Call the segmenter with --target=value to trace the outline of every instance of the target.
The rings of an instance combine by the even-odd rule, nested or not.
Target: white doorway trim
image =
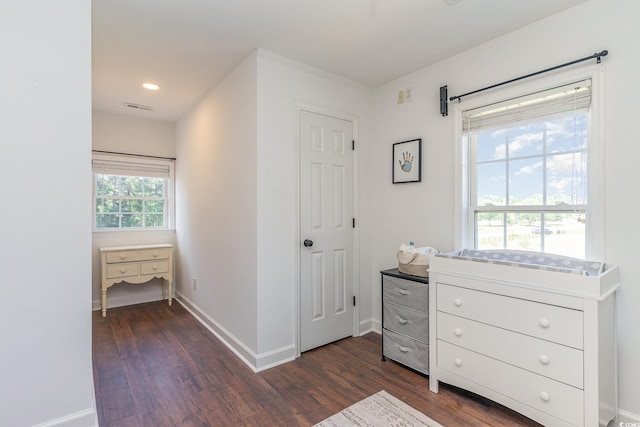
[[[353,163],[352,175],[353,191],[353,215],[356,220],[356,225],[353,235],[353,290],[356,301],[353,317],[353,336],[359,336],[359,308],[361,303],[359,295],[359,243],[358,176],[358,143],[359,139],[358,128],[358,119],[356,115],[325,107],[294,101],[294,168],[295,172],[294,183],[294,197],[295,221],[294,228],[295,267],[294,316],[294,327],[295,357],[301,357],[300,344],[301,340],[300,333],[300,302],[301,288],[300,253],[301,249],[300,220],[300,140],[300,112],[305,111],[328,116],[351,122],[356,149],[354,150],[352,159]]]

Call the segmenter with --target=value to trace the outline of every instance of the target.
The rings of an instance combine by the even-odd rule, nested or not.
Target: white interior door
[[[300,350],[305,351],[353,335],[354,316],[353,297],[353,228],[352,149],[353,127],[352,122],[310,112],[300,111],[300,272],[301,276],[300,305]]]

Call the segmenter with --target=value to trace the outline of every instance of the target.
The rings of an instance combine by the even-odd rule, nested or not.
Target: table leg
[[[103,318],[106,317],[106,300],[107,302],[106,296],[107,292],[106,288],[103,288],[101,294],[101,304],[102,316]]]
[[[168,280],[168,303],[170,307],[172,304],[172,291],[173,285],[171,280]]]

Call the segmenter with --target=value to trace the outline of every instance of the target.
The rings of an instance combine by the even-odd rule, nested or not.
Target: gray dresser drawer
[[[426,311],[419,311],[395,304],[387,302],[383,305],[383,328],[403,334],[423,342],[428,343],[429,332],[428,315]]]
[[[403,364],[415,370],[425,374],[429,374],[429,347],[426,343],[412,339],[403,335],[384,329],[383,330],[383,355],[387,357]]]
[[[428,311],[428,286],[424,284],[387,275],[383,275],[382,281],[383,293],[383,298],[384,302],[390,302],[425,312]]]

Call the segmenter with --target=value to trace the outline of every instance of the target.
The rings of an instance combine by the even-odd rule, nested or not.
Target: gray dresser
[[[389,358],[424,374],[429,374],[429,321],[428,316],[429,300],[428,278],[412,276],[401,273],[396,269],[381,271],[382,281],[382,332],[383,345],[382,360]]]

